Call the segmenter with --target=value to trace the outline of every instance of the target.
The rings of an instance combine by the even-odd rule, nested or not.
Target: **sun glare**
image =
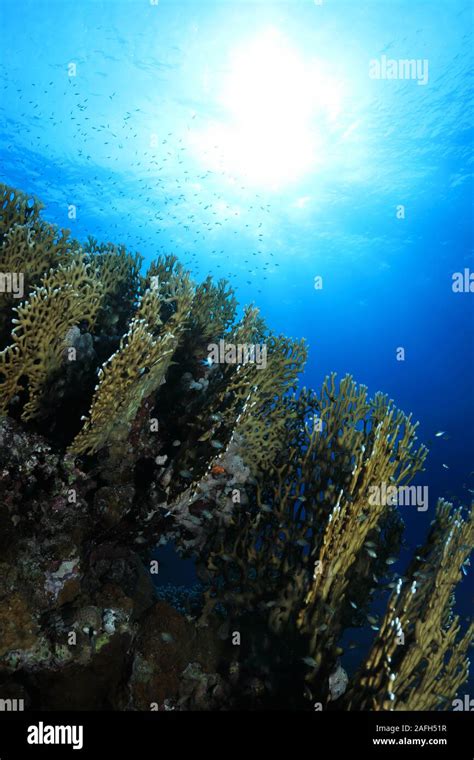
[[[280,32],[271,29],[237,49],[231,56],[229,69],[224,79],[219,101],[227,116],[224,120],[210,124],[197,137],[199,152],[213,168],[239,176],[254,184],[277,187],[292,182],[315,168],[322,159],[328,131],[337,117],[341,107],[341,86],[325,70],[326,66],[315,59],[306,60],[297,50],[293,49]]]

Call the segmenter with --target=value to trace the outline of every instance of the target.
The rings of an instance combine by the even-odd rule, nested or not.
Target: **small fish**
[[[328,626],[327,624],[322,624],[317,630],[320,632],[325,632],[323,631],[327,630]]]
[[[376,625],[378,621],[378,619],[376,616],[367,614],[367,618],[368,622],[372,624],[372,625]]]
[[[350,650],[356,649],[358,646],[359,645],[355,642],[350,642],[348,646]]]
[[[366,549],[366,550],[370,557],[375,558],[377,558],[377,554],[373,549],[367,548]]]
[[[379,631],[380,629],[380,627],[375,625],[371,625],[371,628],[376,631]]]
[[[268,504],[265,504],[261,505],[261,510],[265,512],[270,513],[273,511],[271,507],[272,506],[266,505]]]
[[[166,643],[170,643],[174,640],[171,634],[167,632],[162,632],[161,635],[162,640]]]
[[[305,657],[303,658],[302,659],[302,663],[303,662],[309,667],[316,667],[317,665],[316,661],[311,657]]]
[[[358,608],[356,603],[352,601],[350,601],[350,605],[355,609],[357,609]]]
[[[203,442],[207,440],[211,437],[212,433],[212,430],[210,430],[208,431],[198,438],[198,442]]]
[[[435,437],[441,437],[447,434],[446,433],[445,431],[438,431],[435,433]]]
[[[181,445],[181,441],[177,440],[174,440],[172,444],[173,447],[176,447]]]
[[[191,479],[192,477],[192,473],[188,470],[184,469],[179,471],[179,475],[182,477],[186,479]]]
[[[448,465],[447,465],[443,463],[442,466],[444,469],[449,469]]]
[[[223,444],[219,441],[217,439],[213,439],[212,441],[211,439],[211,446],[216,449],[221,449],[223,448]]]
[[[398,557],[392,556],[393,557],[388,557],[385,562],[387,565],[391,565],[396,563],[398,561]]]
[[[307,541],[303,539],[298,539],[296,542],[297,545],[303,547],[309,546],[308,545],[308,541]]]

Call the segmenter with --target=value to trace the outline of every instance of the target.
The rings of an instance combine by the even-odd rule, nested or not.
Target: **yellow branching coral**
[[[72,256],[80,251],[78,243],[70,238],[68,230],[61,230],[38,217],[42,206],[37,200],[30,199],[24,193],[0,184],[0,270],[10,272],[22,272],[29,284],[36,284],[40,277],[53,267],[70,262]]]
[[[318,676],[318,670],[331,651],[335,652],[342,626],[342,613],[351,598],[350,593],[365,576],[370,575],[370,556],[365,550],[365,542],[375,535],[390,508],[384,500],[371,499],[371,488],[377,489],[382,483],[397,486],[410,480],[422,466],[426,455],[426,448],[414,449],[416,425],[379,393],[372,402],[367,399],[366,388],[356,386],[351,377],[344,377],[337,392],[334,375],[325,380],[320,398],[314,401],[315,415],[305,429],[308,441],[298,448],[290,467],[303,475],[295,487],[286,485],[286,497],[293,497],[295,505],[303,502],[306,515],[314,510],[314,520],[306,518],[301,524],[299,540],[308,546],[304,562],[277,599],[270,615],[270,626],[278,632],[296,618],[297,629],[308,642],[308,655],[315,661],[307,680],[312,681]],[[282,532],[283,542],[296,539]]]
[[[180,279],[186,276],[186,271],[175,255],[167,254],[169,255],[160,256],[149,265],[145,278],[145,288],[158,288],[163,298],[171,294],[173,288]]]
[[[334,372],[324,381],[320,394],[312,394],[311,403],[313,411],[310,429],[311,440],[310,451],[306,454],[319,470],[322,482],[343,475],[347,480],[357,459],[365,452],[366,459],[375,442],[379,424],[383,423],[383,432],[378,436],[379,446],[386,449],[385,454],[390,457],[390,472],[384,473],[400,483],[408,477],[412,478],[423,466],[428,450],[423,446],[415,450],[417,424],[411,422],[411,417],[396,409],[387,396],[377,393],[373,399],[369,399],[365,385],[357,385],[351,376],[343,377],[338,389]],[[333,506],[338,495],[335,490],[331,506]]]
[[[164,380],[188,318],[192,295],[191,287],[188,280],[183,280],[179,288],[174,288],[174,296],[166,296],[174,306],[173,316],[163,326],[160,317],[161,296],[158,289],[148,289],[142,298],[135,316],[126,335],[121,340],[119,350],[106,361],[99,372],[99,382],[93,399],[89,417],[71,445],[71,451],[76,454],[93,453],[109,445],[112,460],[115,453],[123,452],[123,443],[129,434],[131,425],[144,399],[159,388]]]
[[[305,341],[294,341],[281,336],[271,336],[266,343],[267,355],[267,368],[259,369],[253,364],[248,364],[239,368],[230,381],[227,390],[232,396],[235,402],[243,401],[243,405],[233,430],[244,438],[243,457],[254,470],[264,469],[270,472],[275,462],[276,453],[285,445],[287,417],[283,400],[286,394],[294,389],[297,379],[304,366],[307,356]]]
[[[220,423],[211,425],[215,429],[219,427],[229,446],[236,435],[242,442],[242,458],[255,471],[272,467],[276,454],[285,444],[287,419],[284,398],[294,388],[307,357],[307,350],[304,340],[296,341],[280,336],[269,335],[257,309],[248,306],[241,321],[224,339],[227,346],[254,345],[258,342],[266,354],[266,366],[257,367],[256,362],[222,364],[212,379],[210,400],[200,412],[198,422],[204,440],[207,435],[206,427],[211,419],[218,419]]]
[[[397,479],[395,474],[399,466],[395,449],[406,452],[410,444],[411,434],[410,426],[406,425],[404,434],[398,443],[398,414],[392,409],[377,423],[376,419],[372,446],[369,450],[363,445],[358,449],[353,449],[355,460],[350,480],[345,488],[341,489],[324,531],[321,546],[317,554],[312,584],[306,595],[297,619],[298,629],[309,638],[309,654],[319,666],[328,644],[327,639],[331,636],[332,644],[339,633],[339,627],[334,625],[328,610],[335,609],[335,617],[338,609],[343,602],[349,585],[351,570],[369,535],[379,522],[387,507],[383,500],[370,502],[370,488],[381,483],[397,484],[406,473],[405,468]],[[389,445],[393,434],[393,446]]]
[[[116,291],[118,287],[128,281],[133,282],[138,278],[140,269],[142,262],[142,257],[138,254],[133,255],[129,253],[123,245],[115,245],[111,243],[99,243],[94,237],[89,237],[84,247],[84,252],[88,260],[99,272],[105,296]]]
[[[255,344],[265,342],[265,338],[268,334],[268,330],[264,319],[260,316],[259,309],[252,305],[245,307],[242,319],[231,331],[231,337],[227,338],[237,344]]]
[[[63,264],[71,263],[74,257],[79,255],[79,245],[69,238],[68,230],[59,230],[56,226],[49,224],[37,216],[42,206],[18,191],[2,186],[1,194],[3,202],[0,211],[0,273],[12,277],[21,278],[20,292],[0,292],[0,344],[5,345],[10,326],[11,309],[14,304],[27,297],[30,292],[40,281],[41,277],[51,269]]]
[[[188,339],[193,340],[195,335],[199,337],[199,343],[202,344],[211,338],[216,339],[223,335],[234,319],[237,303],[232,290],[225,280],[220,280],[215,286],[209,276],[205,281],[196,287],[190,317],[190,327],[191,333]]]
[[[85,260],[96,270],[101,281],[103,290],[103,298],[99,320],[105,328],[122,328],[136,306],[137,299],[142,291],[142,279],[139,274],[143,259],[139,254],[131,255],[123,245],[100,244],[93,237],[89,237],[84,247]]]
[[[460,624],[459,617],[453,614],[453,591],[462,576],[461,570],[474,546],[474,509],[466,521],[459,510],[453,510],[449,503],[439,500],[436,517],[425,545],[418,553],[408,571],[406,580],[400,580],[389,601],[387,610],[372,648],[345,699],[348,707],[352,709],[397,710],[430,710],[448,708],[468,673],[467,649],[473,642],[474,624],[459,638]]]
[[[51,576],[49,556],[60,556],[72,536],[80,557],[92,547],[100,565],[113,571],[116,559],[128,566],[129,547],[138,543],[143,550],[171,536],[179,550],[193,555],[208,587],[200,623],[219,626],[223,612],[247,644],[227,686],[233,706],[248,696],[248,674],[259,684],[255,705],[307,708],[309,700],[351,709],[399,710],[447,708],[467,675],[467,651],[474,629],[464,631],[454,612],[453,592],[472,546],[474,521],[440,501],[430,534],[391,595],[383,621],[370,609],[377,593],[395,587],[391,568],[400,547],[402,519],[392,498],[422,469],[427,450],[417,442],[417,425],[380,392],[373,398],[348,375],[339,382],[331,374],[318,392],[296,389],[307,351],[305,343],[270,334],[256,307],[249,306],[235,325],[236,300],[226,281],[194,286],[175,256],[162,256],[141,276],[141,256],[131,256],[124,247],[90,240],[83,246],[39,218],[40,204],[22,193],[0,186],[0,270],[21,272],[25,277],[24,299],[7,292],[0,303],[0,348],[10,343],[0,354],[0,412],[11,416],[2,428],[7,494],[5,505],[13,523],[6,542],[38,515],[49,543],[46,565],[38,565],[38,579]],[[370,653],[350,682],[333,690],[334,674],[341,674],[344,630],[368,623],[376,632]],[[59,604],[85,605],[90,590],[101,591],[88,572],[75,600],[61,593]],[[50,599],[39,593],[36,613],[48,639]],[[64,495],[66,483],[78,482],[78,504],[67,508]],[[120,543],[118,554],[103,544],[103,528]],[[34,421],[34,435],[18,426],[18,417]],[[28,459],[28,477],[15,479]],[[8,557],[21,556],[22,541]],[[19,514],[24,503],[27,524]],[[133,521],[126,518],[133,503]]]
[[[157,279],[161,285],[169,281],[174,277],[178,277],[184,273],[184,269],[182,265],[174,254],[164,254],[166,255],[161,255],[149,265],[146,275],[146,283],[149,288],[152,284],[151,278],[157,278]]]
[[[0,183],[0,240],[12,228],[17,225],[24,225],[28,223],[32,223],[38,220],[40,212],[44,206],[35,196],[26,194],[7,185]]]
[[[4,272],[19,272],[23,273],[27,282],[25,292],[29,283],[35,282],[53,266],[65,262],[58,251],[59,241],[55,229],[49,225],[42,228],[42,234],[26,225],[15,225],[5,235],[0,250],[0,266]]]
[[[1,410],[5,412],[15,395],[27,390],[28,398],[22,413],[22,419],[27,420],[38,415],[45,383],[50,376],[60,368],[66,346],[65,340],[69,329],[85,320],[92,329],[100,305],[101,293],[100,282],[83,263],[77,261],[68,266],[59,266],[57,270],[52,270],[41,280],[41,285],[34,290],[29,299],[15,309],[17,316],[13,321],[15,326],[12,332],[13,343],[0,353],[0,386]]]
[[[371,567],[376,561],[365,550],[365,542],[386,519],[391,508],[384,503],[369,504],[370,488],[384,482],[396,485],[408,482],[422,466],[427,452],[423,447],[415,449],[415,425],[382,396],[368,400],[366,388],[357,386],[349,375],[336,387],[335,376],[327,378],[319,395],[305,391],[299,396],[285,396],[281,405],[286,446],[280,454],[277,449],[267,471],[271,473],[271,486],[266,477],[257,478],[255,506],[249,510],[236,510],[233,529],[227,533],[225,546],[219,545],[210,557],[211,577],[218,569],[224,579],[216,598],[224,598],[235,609],[256,609],[263,605],[270,630],[276,634],[297,635],[305,642],[305,653],[313,663],[308,680],[315,678],[320,667],[334,659],[345,612],[354,589],[365,575],[371,577]],[[223,552],[232,560],[226,563],[218,561]]]

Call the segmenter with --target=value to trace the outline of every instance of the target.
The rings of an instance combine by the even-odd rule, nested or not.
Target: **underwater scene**
[[[162,712],[166,711],[453,712],[474,711],[474,681],[469,659],[474,636],[471,558],[474,535],[474,301],[472,132],[473,6],[466,0],[290,0],[2,0],[0,21],[0,711]]]

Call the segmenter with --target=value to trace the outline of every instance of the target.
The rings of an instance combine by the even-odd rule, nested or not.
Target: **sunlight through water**
[[[195,151],[206,160],[208,168],[239,176],[252,184],[272,189],[294,182],[317,168],[324,159],[325,149],[342,108],[343,85],[332,75],[327,61],[307,59],[296,50],[279,30],[270,28],[235,48],[229,55],[230,64],[223,78],[219,101],[224,110],[224,119],[210,122],[205,128],[194,135]]]

